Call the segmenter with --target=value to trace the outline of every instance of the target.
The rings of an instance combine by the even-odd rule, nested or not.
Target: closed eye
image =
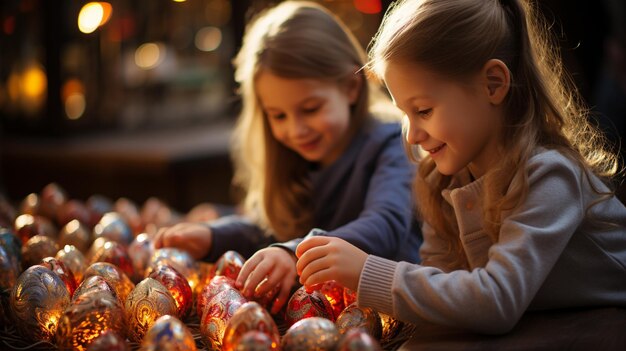
[[[302,112],[305,114],[312,114],[316,112],[320,109],[321,105],[316,105],[316,106],[304,108],[302,108]]]
[[[425,118],[431,115],[432,111],[432,108],[428,108],[430,109],[426,109],[418,110],[415,112],[417,116],[424,118]]]

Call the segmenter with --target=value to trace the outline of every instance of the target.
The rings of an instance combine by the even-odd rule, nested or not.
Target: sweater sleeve
[[[372,307],[406,321],[417,321],[422,319],[441,324],[492,334],[504,333],[512,329],[529,305],[585,215],[580,186],[580,170],[562,157],[532,159],[529,163],[529,192],[523,204],[509,214],[503,221],[497,242],[489,247],[485,264],[472,270],[458,270],[446,272],[439,268],[392,261],[373,256],[368,257],[360,277],[358,292],[358,302],[360,306]],[[475,214],[461,215],[457,212],[461,235],[476,235],[476,226],[471,223],[463,223],[464,217],[475,218]],[[463,249],[469,253],[474,249],[470,240]],[[431,236],[426,236],[425,241],[431,240]],[[465,233],[464,228],[473,231]],[[485,243],[476,243],[479,247]]]
[[[412,217],[411,180],[414,173],[414,166],[409,163],[401,145],[400,135],[389,139],[375,162],[372,176],[369,183],[363,209],[356,219],[332,231],[315,233],[318,235],[325,235],[339,237],[358,247],[368,253],[388,258],[395,258],[402,245],[406,243],[410,230]]]
[[[233,215],[221,218],[208,224],[212,234],[212,244],[208,255],[204,259],[205,261],[212,262],[216,261],[222,254],[229,250],[235,250],[247,259],[259,249],[268,245],[274,242],[273,237],[266,235],[263,230],[246,217]]]

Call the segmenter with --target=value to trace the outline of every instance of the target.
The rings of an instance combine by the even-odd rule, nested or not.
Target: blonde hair
[[[511,88],[505,101],[505,118],[500,143],[503,149],[501,161],[484,175],[483,214],[486,230],[494,242],[497,241],[503,213],[521,204],[529,190],[526,170],[524,166],[538,146],[558,150],[582,166],[588,179],[590,171],[605,180],[617,171],[617,157],[607,150],[605,138],[588,122],[587,113],[571,80],[563,71],[559,55],[548,34],[547,27],[530,3],[520,0],[413,0],[398,2],[386,15],[371,48],[369,65],[380,77],[388,61],[415,62],[446,77],[461,80],[479,71],[489,59],[500,59],[508,66],[511,76]],[[449,245],[448,258],[457,257],[448,269],[466,267],[466,259],[463,255],[452,207],[442,198],[441,191],[450,185],[452,177],[437,173],[434,161],[428,156],[423,156],[413,185],[420,215]],[[612,195],[603,192],[600,201]]]
[[[255,79],[262,70],[285,78],[298,79],[316,79],[343,84],[356,74],[361,75],[362,84],[357,100],[351,108],[351,119],[348,137],[353,135],[369,117],[370,105],[385,100],[378,85],[369,82],[361,68],[366,60],[365,52],[351,32],[337,17],[321,6],[311,2],[286,1],[262,13],[247,27],[242,46],[234,61],[236,81],[240,84],[243,106],[233,135],[233,157],[235,164],[235,183],[245,190],[244,207],[247,213],[252,214],[257,223],[280,240],[286,240],[305,235],[311,229],[313,218],[311,196],[311,185],[306,176],[308,162],[295,152],[278,142],[273,136],[255,91]]]

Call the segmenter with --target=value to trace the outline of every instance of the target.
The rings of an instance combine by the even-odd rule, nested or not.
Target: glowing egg
[[[84,279],[78,286],[72,298],[72,302],[77,299],[82,295],[92,292],[97,292],[104,291],[108,292],[119,300],[117,293],[113,287],[106,281],[104,277],[98,275],[94,275]]]
[[[104,331],[88,346],[87,351],[130,351],[131,347],[127,343],[124,337],[123,337],[118,333],[114,331],[109,329]]]
[[[344,288],[334,280],[332,281],[328,281],[323,284],[322,285],[319,290],[327,299],[330,303],[333,310],[333,316],[335,320],[346,306],[344,303]]]
[[[146,274],[149,274],[150,269],[156,268],[157,264],[166,264],[171,266],[184,276],[188,281],[193,292],[199,281],[199,275],[197,266],[195,261],[188,252],[174,248],[160,248],[162,249],[155,250],[150,260]]]
[[[150,259],[154,251],[153,243],[147,233],[141,233],[135,237],[135,238],[128,248],[128,253],[132,263],[135,275],[133,278],[134,281],[141,281],[146,275],[146,271],[150,262]]]
[[[245,259],[238,253],[234,251],[227,251],[216,261],[215,266],[215,276],[226,276],[234,280],[236,280],[239,273],[245,263]]]
[[[274,321],[268,312],[256,302],[252,301],[244,304],[237,310],[227,323],[223,339],[223,345],[222,350],[229,351],[233,351],[241,338],[246,332],[255,330],[267,334],[272,341],[273,349],[277,350],[280,343],[280,335]]]
[[[41,216],[35,216],[27,214],[24,214],[17,217],[14,222],[14,228],[16,233],[20,238],[23,243],[27,242],[31,238],[36,235],[43,235],[52,238],[56,238],[58,233],[56,228],[49,219]]]
[[[179,318],[183,320],[188,316],[192,306],[192,292],[190,287],[186,278],[172,267],[167,265],[158,265],[156,269],[148,276],[158,281],[166,287],[176,302],[178,319]]]
[[[269,351],[276,350],[277,346],[268,335],[262,332],[256,330],[252,330],[244,333],[239,340],[234,350],[239,351]]]
[[[56,332],[57,325],[63,312],[70,303],[70,296],[64,283],[54,272],[43,266],[35,265],[24,271],[19,277],[11,292],[9,300],[10,306],[18,331],[28,339],[36,341],[51,341]]]
[[[382,327],[382,332],[381,341],[384,343],[396,337],[402,328],[404,324],[403,322],[396,319],[388,315],[379,312],[379,316],[381,321]]]
[[[332,307],[326,297],[318,291],[307,293],[304,286],[302,286],[292,295],[288,302],[285,317],[286,322],[290,325],[292,325],[300,320],[311,317],[321,317],[326,318],[332,321],[334,320]]]
[[[344,306],[348,306],[356,302],[357,296],[356,297],[356,292],[350,289],[346,288],[344,288],[343,296],[344,302]]]
[[[211,349],[217,350],[222,348],[222,343],[227,324],[232,317],[241,306],[246,303],[246,299],[240,294],[238,290],[230,288],[222,291],[209,300],[203,312],[200,327],[200,331],[207,346]]]
[[[128,296],[125,302],[125,317],[127,329],[127,335],[131,341],[141,343],[146,333],[159,317],[166,315],[176,315],[177,311],[176,304],[173,298],[167,289],[159,282],[151,278],[147,278],[138,283]]]

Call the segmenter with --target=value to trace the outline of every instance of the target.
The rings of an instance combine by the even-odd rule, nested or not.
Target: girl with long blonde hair
[[[370,66],[384,80],[396,104],[406,115],[406,142],[410,157],[418,157],[419,169],[414,182],[414,192],[423,226],[424,243],[420,249],[421,265],[394,261],[368,254],[337,238],[310,238],[297,246],[299,280],[306,286],[333,279],[357,291],[359,305],[374,308],[406,321],[425,320],[486,333],[503,333],[511,330],[526,310],[606,305],[626,307],[626,209],[610,189],[608,180],[617,170],[616,157],[608,151],[602,135],[591,125],[547,35],[531,4],[524,0],[416,0],[399,2],[388,12],[372,46]]]

